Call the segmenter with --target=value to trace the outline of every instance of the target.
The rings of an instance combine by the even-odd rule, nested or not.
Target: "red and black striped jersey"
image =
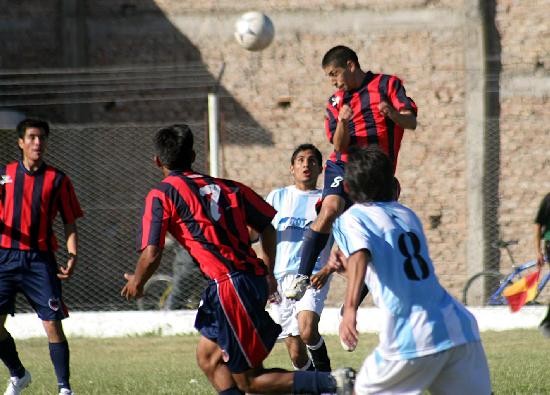
[[[228,273],[242,271],[262,275],[267,274],[267,267],[252,249],[247,225],[261,233],[270,223],[276,212],[264,199],[248,187],[235,181],[216,178],[190,171],[174,171],[149,192],[146,198],[137,242],[139,252],[151,244],[163,248],[167,230],[180,244],[185,247],[207,277],[211,279],[217,279]]]
[[[347,104],[351,107],[353,114],[348,126],[350,137],[350,146],[365,147],[372,144],[378,144],[382,150],[388,154],[394,165],[394,172],[397,165],[397,159],[404,131],[402,127],[396,124],[389,118],[385,117],[379,110],[380,101],[385,101],[392,105],[397,111],[410,110],[416,115],[417,107],[413,100],[406,95],[405,89],[400,79],[394,76],[382,74],[375,74],[368,71],[360,87],[350,91],[338,90],[330,97],[327,104],[325,122],[325,129],[328,139],[332,143],[337,124],[339,111],[343,104]],[[338,152],[334,151],[329,159],[347,161],[347,152]]]
[[[20,160],[0,167],[1,182],[0,191],[0,248],[26,250],[54,251],[59,247],[53,229],[53,222],[58,212],[59,212],[65,224],[72,224],[83,214],[70,179],[61,171],[44,163],[37,171],[33,172],[28,171]]]

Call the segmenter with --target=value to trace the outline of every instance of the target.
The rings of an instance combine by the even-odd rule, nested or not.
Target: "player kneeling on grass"
[[[333,230],[335,240],[343,254],[334,254],[330,263],[346,269],[347,281],[343,318],[340,327],[340,340],[352,350],[357,345],[358,335],[356,325],[357,303],[363,283],[366,283],[372,294],[374,303],[383,311],[384,321],[380,330],[380,344],[366,359],[356,379],[355,394],[392,393],[419,393],[427,389],[433,394],[491,394],[489,370],[475,318],[441,286],[434,272],[421,222],[413,211],[392,199],[392,165],[386,154],[375,147],[352,151],[345,172],[345,183],[348,193],[355,203],[336,220]]]
[[[138,238],[138,247],[141,252],[134,274],[125,274],[127,282],[121,293],[127,299],[142,297],[144,284],[159,266],[167,230],[186,249],[210,282],[203,293],[196,319],[195,326],[201,335],[197,349],[198,364],[219,394],[228,395],[250,393],[327,393],[352,394],[354,372],[350,369],[341,369],[333,373],[304,371],[291,372],[281,369],[265,369],[262,364],[271,350],[281,330],[264,309],[269,297],[276,292],[276,282],[273,274],[276,234],[271,222],[276,211],[250,188],[238,182],[215,178],[193,171],[191,166],[194,161],[193,134],[186,124],[162,128],[155,135],[155,162],[161,168],[165,178],[147,194],[141,222],[141,232]],[[260,234],[265,262],[258,258],[251,246],[249,227]]]

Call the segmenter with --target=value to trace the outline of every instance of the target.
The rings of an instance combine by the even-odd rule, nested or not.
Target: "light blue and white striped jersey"
[[[318,189],[307,191],[302,191],[292,185],[271,191],[265,200],[272,205],[277,211],[272,223],[277,232],[277,241],[276,258],[274,270],[274,276],[278,280],[287,274],[296,274],[299,268],[303,235],[305,231],[311,224],[316,217],[315,205],[322,195],[322,191]],[[313,272],[314,274],[325,264],[328,259],[332,243],[331,238],[317,260]]]
[[[368,265],[365,281],[373,297],[374,303],[381,309],[384,316],[377,352],[385,359],[394,360],[410,359],[435,353],[466,343],[480,341],[476,318],[459,302],[450,295],[440,284],[434,272],[421,222],[413,211],[397,202],[378,202],[369,204],[355,204],[338,218],[333,226],[333,233],[336,242],[347,257],[362,249],[367,249],[373,257]]]

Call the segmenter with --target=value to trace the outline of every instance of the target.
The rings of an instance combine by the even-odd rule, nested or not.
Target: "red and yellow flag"
[[[537,287],[539,282],[540,270],[529,274],[519,280],[508,286],[503,290],[502,294],[507,300],[512,312],[517,312],[528,302],[534,299],[537,294]]]

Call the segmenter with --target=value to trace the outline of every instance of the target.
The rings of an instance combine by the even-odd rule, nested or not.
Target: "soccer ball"
[[[259,51],[265,49],[272,41],[275,33],[273,24],[269,17],[262,13],[254,11],[250,11],[240,16],[235,25],[235,37],[238,43],[247,50],[254,51]]]

